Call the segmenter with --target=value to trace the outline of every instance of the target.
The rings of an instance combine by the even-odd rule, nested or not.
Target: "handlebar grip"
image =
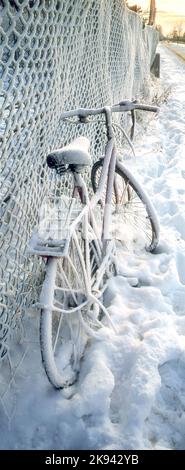
[[[127,100],[123,100],[125,101],[121,101],[118,105],[113,106],[113,111],[122,112],[129,111],[133,111],[136,109],[147,111],[156,112],[160,111],[158,110],[160,109],[156,106],[153,106],[145,104],[140,104],[136,101]]]
[[[155,106],[148,105],[142,104],[137,104],[137,102],[134,106],[134,109],[136,109],[152,112],[159,112],[159,107]]]

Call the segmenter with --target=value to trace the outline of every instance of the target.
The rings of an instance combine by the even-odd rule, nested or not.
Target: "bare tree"
[[[183,36],[183,32],[184,26],[183,22],[179,22],[175,24],[173,29],[170,35],[173,41],[178,41],[176,42],[180,41],[180,40]]]
[[[183,32],[184,26],[183,22],[178,22],[180,23],[177,23],[176,27],[178,36],[178,40],[181,40],[179,39],[183,36]]]
[[[139,5],[135,4],[136,5],[130,6],[128,3],[128,1],[126,1],[126,6],[131,10],[137,13],[142,13],[142,9]]]

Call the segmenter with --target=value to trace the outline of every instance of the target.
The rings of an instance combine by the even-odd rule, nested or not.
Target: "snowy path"
[[[185,44],[173,43],[168,43],[167,46],[180,57],[184,60],[185,60]]]
[[[172,90],[168,101],[162,105],[158,119],[152,120],[145,130],[144,138],[136,148],[138,157],[132,165],[137,170],[157,209],[162,227],[160,245],[156,254],[140,253],[131,255],[120,249],[119,258],[122,272],[138,279],[138,287],[131,287],[126,278],[120,276],[112,280],[106,298],[110,313],[118,329],[118,334],[114,334],[109,328],[102,329],[102,341],[93,341],[86,353],[83,363],[78,384],[68,391],[62,392],[54,392],[48,384],[40,364],[40,357],[37,344],[33,344],[16,379],[17,395],[16,413],[12,419],[10,428],[7,430],[7,420],[1,407],[1,448],[76,449],[185,449],[185,277],[185,88],[184,84],[185,66],[173,53],[163,47],[162,52],[162,76],[166,87],[171,86]]]

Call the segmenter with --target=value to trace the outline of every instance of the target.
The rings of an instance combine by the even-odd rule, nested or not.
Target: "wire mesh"
[[[153,60],[158,39],[157,33],[150,27],[143,28],[143,24],[138,15],[127,10],[122,0],[0,0],[0,48],[1,52],[0,69],[0,100],[1,110],[0,133],[1,168],[0,183],[0,279],[1,287],[0,310],[0,360],[8,353],[10,339],[19,319],[37,296],[38,279],[42,270],[41,262],[35,258],[29,258],[26,253],[27,244],[33,228],[38,220],[39,210],[44,198],[52,193],[58,196],[61,192],[69,197],[71,190],[71,180],[69,175],[59,178],[47,169],[45,157],[52,148],[64,145],[77,135],[82,134],[90,138],[92,158],[102,155],[105,138],[103,124],[95,123],[88,126],[73,126],[58,123],[62,111],[81,106],[94,107],[117,102],[121,99],[141,98],[149,96],[150,82],[150,65]]]

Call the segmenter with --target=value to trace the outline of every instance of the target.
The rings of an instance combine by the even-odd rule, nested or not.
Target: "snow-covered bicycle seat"
[[[58,149],[52,151],[47,157],[47,163],[50,168],[54,168],[59,170],[66,165],[72,165],[87,166],[91,165],[91,157],[89,153],[90,142],[88,138],[80,136],[67,145]]]

